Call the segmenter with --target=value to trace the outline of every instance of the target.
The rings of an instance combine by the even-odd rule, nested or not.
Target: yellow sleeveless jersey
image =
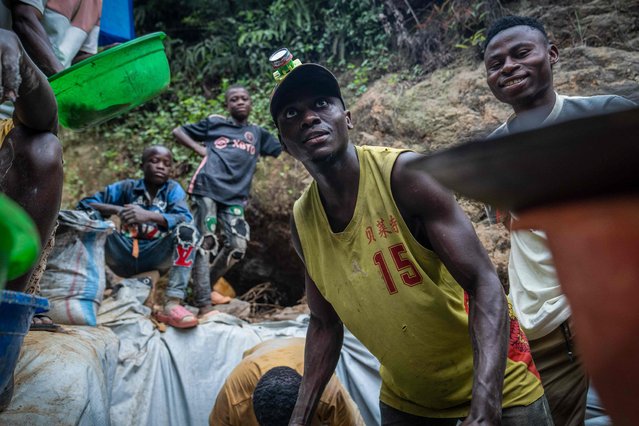
[[[4,141],[9,132],[13,129],[14,125],[13,120],[11,119],[1,119],[0,122],[0,147],[2,147]]]
[[[345,325],[380,360],[382,384],[380,400],[396,409],[419,416],[449,418],[467,416],[470,405],[473,374],[473,357],[468,324],[468,297],[434,252],[422,246],[411,234],[396,205],[391,192],[391,172],[396,159],[402,151],[383,147],[356,147],[360,166],[360,177],[357,202],[351,221],[342,232],[332,233],[314,181],[294,205],[294,216],[308,272],[323,296],[330,302]],[[531,357],[528,343],[511,309],[511,331],[509,352],[504,385],[503,408],[528,405],[543,396],[543,389]]]

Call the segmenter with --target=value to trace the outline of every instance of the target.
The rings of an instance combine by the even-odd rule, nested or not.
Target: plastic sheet
[[[66,327],[68,333],[31,332],[25,337],[20,358],[15,370],[15,385],[13,399],[7,409],[0,413],[0,424],[8,426],[39,425],[111,425],[110,415],[111,395],[117,365],[118,347],[118,339],[109,329],[84,326]]]
[[[100,351],[84,355],[88,358],[108,360],[108,365],[102,362],[105,373],[115,369],[109,397],[100,398],[101,416],[99,422],[95,416],[86,419],[79,405],[58,405],[56,397],[71,391],[66,388],[58,389],[58,378],[50,374],[35,384],[21,383],[20,376],[42,374],[28,367],[23,358],[46,360],[56,355],[47,348],[29,347],[19,362],[25,367],[19,371],[16,380],[22,397],[16,402],[30,408],[11,412],[11,424],[27,424],[34,415],[42,411],[51,415],[49,424],[76,424],[91,420],[91,424],[134,425],[205,425],[218,393],[228,375],[241,359],[244,351],[264,340],[279,337],[305,337],[309,316],[301,316],[295,321],[285,321],[250,324],[226,314],[216,315],[194,329],[182,330],[169,328],[166,333],[160,333],[148,318],[150,309],[142,305],[150,289],[139,280],[128,279],[115,295],[103,301],[98,317],[97,339],[120,341],[117,357],[100,355]],[[377,360],[347,331],[337,371],[338,376],[357,404],[367,425],[379,424],[378,400],[380,383]],[[58,375],[70,376],[61,363],[57,371]],[[0,413],[0,424],[6,424],[6,413]],[[94,374],[90,374],[94,387],[100,382]],[[27,398],[31,392],[37,393],[39,398]],[[55,340],[60,335],[50,334],[50,339]],[[107,330],[112,337],[102,336]],[[74,375],[83,373],[73,368]],[[100,411],[96,406],[91,413]],[[71,340],[65,343],[76,346]]]

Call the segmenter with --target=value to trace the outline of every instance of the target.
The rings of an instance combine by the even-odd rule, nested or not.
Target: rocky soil
[[[484,65],[477,59],[462,56],[455,64],[436,71],[418,82],[402,81],[399,75],[387,75],[375,83],[351,108],[355,126],[353,140],[359,144],[382,145],[411,148],[419,152],[430,153],[467,141],[485,136],[505,120],[511,112],[507,106],[498,102],[486,86]],[[554,72],[557,93],[572,95],[619,94],[639,103],[639,2],[615,1],[596,1],[564,2],[561,6],[549,1],[531,2],[513,2],[508,5],[512,14],[525,14],[539,18],[545,25],[550,37],[560,48],[560,61]],[[491,226],[487,223],[481,204],[461,198],[460,205],[470,217],[481,240],[496,266],[502,280],[507,283],[506,268],[509,250],[507,231],[501,226]]]
[[[486,136],[510,115],[509,108],[495,99],[486,86],[484,64],[469,51],[460,51],[460,56],[454,64],[436,71],[417,81],[405,79],[401,74],[389,74],[376,81],[363,96],[353,101],[348,99],[355,126],[351,139],[357,144],[384,145],[430,153],[461,143]],[[560,5],[552,1],[524,1],[506,2],[506,13],[530,15],[543,21],[551,39],[559,46],[560,60],[554,71],[556,91],[566,95],[619,94],[639,103],[639,1],[565,1]],[[285,222],[287,214],[270,215],[268,203],[262,203],[262,208],[252,209],[248,213],[259,216],[252,235],[257,242],[252,243],[250,258],[228,278],[241,288],[247,283],[265,280],[264,272],[272,271],[271,281],[285,290],[291,303],[302,292],[302,269],[292,251],[286,248],[288,233]],[[492,226],[487,223],[482,204],[461,198],[459,203],[469,216],[496,267],[503,282],[507,285],[506,267],[509,253],[508,233],[502,226]]]

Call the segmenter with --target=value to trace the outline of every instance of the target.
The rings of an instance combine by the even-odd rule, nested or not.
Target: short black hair
[[[228,97],[231,90],[240,89],[242,89],[246,91],[250,95],[247,88],[243,85],[239,84],[234,84],[230,86],[229,86],[226,91],[225,94],[225,101],[228,101]]]
[[[141,163],[144,163],[149,157],[153,152],[158,151],[164,150],[168,152],[171,156],[172,158],[172,154],[171,150],[166,147],[162,145],[151,145],[153,146],[146,147],[143,151],[141,158]]]
[[[270,370],[263,375],[258,382],[254,390],[252,398],[254,412],[258,423],[262,426],[287,426],[294,409],[298,394],[302,378],[300,374],[290,367],[280,366]]]
[[[484,52],[490,41],[499,33],[514,26],[527,26],[537,30],[543,34],[544,38],[548,41],[548,36],[542,23],[535,18],[523,16],[516,16],[513,15],[500,18],[491,24],[486,34],[486,39],[484,45]]]

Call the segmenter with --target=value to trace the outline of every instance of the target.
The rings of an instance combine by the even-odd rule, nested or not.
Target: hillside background
[[[176,163],[173,177],[185,184],[199,161],[196,156],[174,142],[170,132],[175,126],[198,120],[212,113],[224,114],[223,93],[231,83],[244,83],[252,93],[254,106],[251,121],[274,131],[268,112],[268,98],[273,85],[266,57],[274,50],[284,45],[304,62],[321,62],[337,73],[356,127],[351,133],[352,143],[409,148],[426,154],[487,135],[509,116],[509,109],[496,101],[486,86],[481,50],[485,30],[496,17],[511,14],[529,15],[541,19],[560,52],[560,61],[554,72],[556,91],[568,95],[618,94],[639,102],[639,0],[595,0],[549,1],[383,0],[227,0],[148,0],[135,3],[136,28],[138,35],[161,30],[168,34],[167,48],[172,71],[171,87],[163,95],[119,119],[82,132],[62,131],[65,161],[64,208],[73,208],[78,199],[97,191],[110,182],[127,177],[141,177],[138,158],[144,146],[161,143],[172,149]],[[311,180],[303,168],[284,153],[279,159],[262,159],[255,177],[247,217],[251,226],[251,240],[246,258],[225,277],[241,295],[259,283],[271,283],[270,290],[262,293],[263,303],[294,305],[303,295],[303,268],[290,246],[288,224],[292,203]],[[509,247],[506,230],[487,224],[480,204],[460,198],[461,205],[468,214],[504,281]]]

